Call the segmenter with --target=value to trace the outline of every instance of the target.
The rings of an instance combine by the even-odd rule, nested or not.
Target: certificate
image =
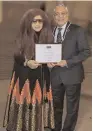
[[[35,47],[35,60],[40,63],[51,63],[51,62],[55,63],[61,61],[62,55],[62,44],[36,44]]]

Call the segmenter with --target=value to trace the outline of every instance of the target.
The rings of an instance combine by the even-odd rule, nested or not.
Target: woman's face
[[[37,32],[39,32],[43,27],[43,20],[41,16],[40,15],[36,15],[38,16],[35,16],[32,22],[32,26],[31,24],[33,30]]]

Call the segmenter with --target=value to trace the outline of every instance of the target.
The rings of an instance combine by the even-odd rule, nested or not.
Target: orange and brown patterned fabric
[[[48,73],[48,72],[42,77],[42,74],[40,66],[38,69],[32,70],[26,67],[22,67],[16,64],[15,63],[12,76],[9,87],[7,101],[6,106],[4,119],[3,126],[6,127],[7,130],[12,131],[44,131],[44,128],[47,127],[53,129],[54,129],[55,124],[54,123],[54,114],[53,105],[52,92],[51,87],[49,81],[50,77],[45,75]],[[48,71],[48,69],[45,65],[44,70],[44,74],[47,70]],[[43,86],[42,83],[42,79],[44,76],[43,82]],[[49,79],[47,79],[48,77]]]

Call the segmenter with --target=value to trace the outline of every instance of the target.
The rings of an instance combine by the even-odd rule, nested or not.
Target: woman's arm
[[[14,44],[14,61],[18,64],[23,65],[25,61],[25,57],[24,50],[25,46],[23,45],[22,40],[21,38],[17,38]]]

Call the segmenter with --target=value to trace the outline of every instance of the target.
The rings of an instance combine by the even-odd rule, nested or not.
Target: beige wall
[[[87,26],[90,20],[91,22],[92,20],[92,2],[90,1],[66,1],[65,4],[67,4],[68,10],[69,10],[70,20],[74,23],[78,24],[84,27],[88,27]],[[49,0],[47,3],[46,1],[47,13],[48,11],[50,14],[50,11],[52,15],[53,14],[53,10],[56,4],[56,1],[52,1],[50,2]]]

